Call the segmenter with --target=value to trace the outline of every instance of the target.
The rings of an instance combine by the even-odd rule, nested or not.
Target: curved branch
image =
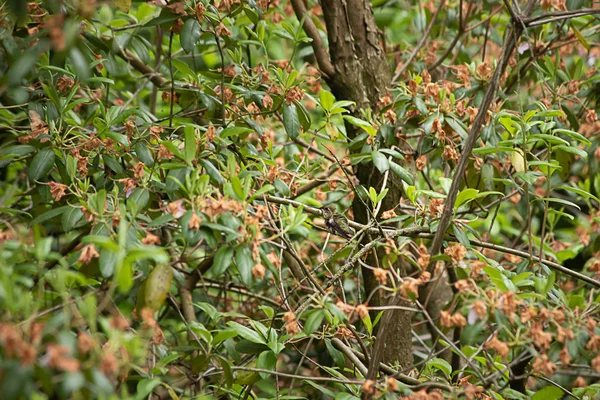
[[[312,46],[317,63],[321,71],[330,79],[335,73],[335,68],[330,60],[325,47],[318,30],[314,23],[307,14],[306,9],[302,0],[291,0],[292,6],[294,10],[295,14],[299,21],[303,22],[303,28],[305,32],[312,40]]]

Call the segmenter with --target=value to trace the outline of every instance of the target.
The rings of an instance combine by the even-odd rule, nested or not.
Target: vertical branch
[[[461,157],[455,170],[454,178],[451,185],[440,220],[436,234],[434,237],[430,252],[433,256],[439,253],[442,246],[444,235],[449,225],[453,212],[453,206],[457,196],[463,174],[476,141],[483,127],[488,111],[490,105],[495,95],[500,79],[517,44],[517,39],[523,31],[523,27],[519,20],[513,20],[512,24],[507,30],[505,34],[505,39],[500,62],[497,67],[488,86],[480,107],[472,125],[472,129],[465,143]],[[526,7],[525,16],[530,15],[536,3],[536,0],[530,0]]]
[[[160,59],[162,55],[162,45],[163,33],[160,25],[157,25],[156,54],[155,65],[154,69],[157,70],[160,63]],[[155,84],[153,84],[151,97],[150,102],[150,113],[154,114],[156,109],[157,96],[158,92],[158,86]]]
[[[170,106],[169,123],[169,127],[172,127],[173,114],[174,100],[174,77],[172,63],[172,47],[173,33],[171,30],[169,41],[168,56],[169,60],[170,80],[171,80],[170,84]]]
[[[215,29],[214,33],[215,39],[220,57],[221,63],[221,85],[220,83],[221,89],[221,122],[223,127],[227,126],[226,125],[226,120],[225,97],[225,73],[224,56],[223,49],[221,44],[219,35],[217,34]]]
[[[307,14],[303,0],[290,0],[295,14],[298,20],[302,22],[304,31],[312,40],[313,51],[320,70],[331,79],[335,73],[335,68],[331,62],[317,28],[314,23]]]

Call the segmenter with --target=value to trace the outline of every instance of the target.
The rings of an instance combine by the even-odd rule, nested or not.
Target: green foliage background
[[[374,109],[357,109],[352,101],[334,96],[316,67],[312,44],[287,1],[134,1],[50,0],[41,2],[4,1],[0,13],[0,398],[371,398],[544,398],[598,396],[600,333],[598,322],[598,216],[600,188],[598,136],[598,8],[589,1],[543,1],[538,5],[503,78],[463,178],[452,175],[497,62],[511,16],[503,1],[447,2],[371,1],[372,8],[392,70],[408,67]],[[383,309],[370,307],[358,269],[367,243],[386,252],[373,268],[385,291],[401,297],[413,315],[413,366],[386,364],[374,381],[366,380],[364,353],[372,350]],[[426,272],[429,264],[452,269],[458,279],[437,325],[442,343],[462,361],[458,370],[431,340],[425,307],[417,292],[429,282],[447,275]],[[348,241],[328,233],[319,208],[328,204],[352,219],[351,201],[358,195],[380,222],[352,228],[370,237]],[[404,200],[391,211],[379,208],[390,187],[363,187],[352,175],[360,166],[399,177]],[[427,250],[444,206],[454,210],[443,254],[430,257]],[[308,15],[328,43],[320,4],[308,0]],[[444,204],[452,179],[464,179],[455,204]],[[437,19],[422,50],[409,58],[435,14]],[[525,388],[516,388],[515,367],[524,361]],[[391,266],[401,258],[410,272],[403,277]],[[361,130],[357,137],[347,137],[350,126]],[[378,237],[384,228],[390,239]]]

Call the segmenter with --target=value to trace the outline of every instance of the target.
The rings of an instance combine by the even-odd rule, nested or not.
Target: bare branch
[[[321,71],[330,78],[335,74],[335,68],[331,62],[327,53],[325,47],[318,30],[314,23],[307,14],[304,4],[302,0],[291,0],[292,6],[299,21],[303,21],[303,28],[305,32],[312,40],[312,45],[317,63]]]
[[[552,12],[548,13],[538,16],[526,18],[522,18],[523,23],[528,27],[534,27],[542,25],[547,23],[551,23],[563,20],[568,19],[585,16],[596,14],[600,14],[600,9],[583,9],[579,10],[572,10],[564,12]]]
[[[488,111],[490,104],[495,96],[500,79],[517,44],[517,39],[521,34],[523,30],[523,26],[514,20],[513,23],[506,32],[505,39],[500,62],[495,70],[473,123],[471,131],[465,143],[461,157],[455,170],[454,177],[447,197],[445,202],[445,206],[440,220],[439,225],[430,250],[431,255],[436,255],[440,252],[446,231],[450,223],[454,209],[454,205],[467,164],[470,157],[476,141],[483,127]],[[530,0],[527,5],[525,15],[531,14],[536,3],[536,0]]]
[[[421,39],[417,45],[413,50],[408,59],[402,67],[396,73],[392,79],[392,82],[394,82],[403,74],[410,64],[416,55],[421,49],[425,44],[428,38],[432,28],[436,21],[439,13],[445,4],[445,0],[441,0],[441,1],[423,35]]]
[[[117,54],[122,58],[128,62],[132,67],[140,72],[145,76],[149,78],[151,82],[155,84],[157,87],[161,88],[167,85],[168,81],[159,73],[147,65],[140,59],[130,51],[126,49],[121,49]]]

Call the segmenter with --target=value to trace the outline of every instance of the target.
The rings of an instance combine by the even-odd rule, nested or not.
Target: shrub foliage
[[[600,395],[600,326],[598,322],[600,191],[598,130],[600,8],[590,0],[495,1],[316,0],[189,0],[181,1],[7,0],[0,7],[0,398],[16,398],[266,398],[553,399]]]

